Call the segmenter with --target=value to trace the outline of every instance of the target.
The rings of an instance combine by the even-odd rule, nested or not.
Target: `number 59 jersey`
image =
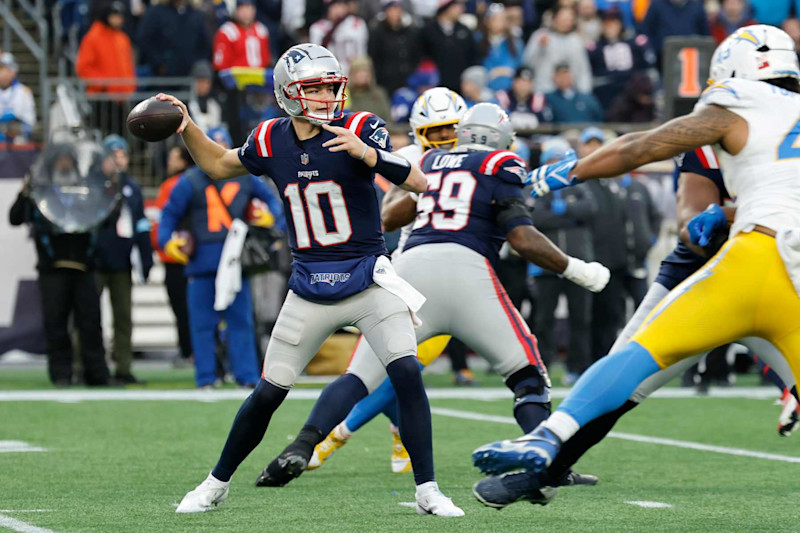
[[[744,148],[734,156],[715,146],[725,185],[737,208],[735,220],[731,228],[730,235],[750,231],[757,224],[776,230],[800,227],[800,95],[761,81],[732,78],[715,84],[706,89],[695,109],[710,105],[720,106],[742,117],[748,123],[748,136]]]
[[[377,195],[373,182],[374,172],[365,163],[350,156],[344,151],[332,152],[321,144],[335,137],[334,133],[324,130],[313,138],[300,142],[289,118],[279,118],[263,122],[255,128],[239,151],[239,158],[247,170],[257,176],[264,175],[272,179],[278,188],[285,210],[292,254],[296,260],[309,262],[336,261],[387,254],[383,237]],[[350,129],[372,148],[392,151],[384,121],[370,112],[346,113],[330,125]]]
[[[533,224],[529,216],[521,216],[506,220],[501,226],[496,222],[499,205],[509,200],[523,198],[523,182],[527,173],[525,162],[516,154],[507,150],[487,151],[449,151],[434,149],[425,153],[420,165],[428,180],[428,187],[425,193],[419,197],[417,204],[417,217],[404,251],[423,244],[440,243],[456,243],[471,249],[488,259],[492,265],[496,263],[500,249],[508,233],[516,226]]]

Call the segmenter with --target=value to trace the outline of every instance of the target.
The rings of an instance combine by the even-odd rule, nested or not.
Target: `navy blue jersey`
[[[428,188],[417,202],[417,215],[412,232],[405,246],[405,250],[424,244],[437,243],[456,243],[467,247],[484,256],[493,264],[497,261],[499,250],[505,240],[506,234],[518,225],[532,225],[530,217],[518,217],[508,221],[502,228],[496,222],[496,202],[512,198],[523,198],[523,182],[527,172],[524,161],[513,152],[501,150],[491,152],[479,151],[456,152],[434,149],[425,153],[420,165],[428,180]]]
[[[670,290],[703,266],[708,259],[697,255],[679,240],[675,250],[664,259],[660,266],[658,275],[655,281]],[[689,172],[703,176],[709,179],[718,187],[721,203],[730,198],[724,184],[718,161],[712,149],[708,146],[704,146],[693,151],[685,153],[678,157],[678,169],[675,175],[675,189],[677,190],[680,173]]]
[[[331,152],[321,145],[336,136],[324,130],[313,138],[303,141],[298,140],[290,119],[278,118],[264,121],[255,128],[239,151],[239,158],[249,172],[258,176],[268,176],[275,182],[284,205],[292,253],[296,260],[309,262],[338,261],[385,254],[386,250],[383,237],[377,195],[373,184],[374,172],[367,165],[344,152]],[[330,125],[349,128],[371,147],[388,151],[392,150],[384,120],[370,113],[344,113],[343,117]]]

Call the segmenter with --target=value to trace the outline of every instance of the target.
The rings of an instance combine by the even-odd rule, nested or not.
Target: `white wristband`
[[[368,144],[367,146],[365,142],[364,147],[364,148],[361,155],[358,159],[363,161],[366,155],[368,148]]]

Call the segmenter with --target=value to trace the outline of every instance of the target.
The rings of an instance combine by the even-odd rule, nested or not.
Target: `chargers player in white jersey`
[[[648,377],[697,353],[751,335],[769,340],[785,357],[796,380],[800,372],[800,216],[800,86],[800,68],[793,40],[784,32],[768,25],[743,26],[719,45],[712,58],[710,84],[691,114],[677,118],[654,130],[625,135],[582,160],[571,159],[536,169],[529,177],[536,197],[590,179],[615,176],[653,161],[661,160],[707,145],[712,145],[721,165],[726,188],[736,200],[735,212],[713,203],[688,224],[690,242],[702,246],[729,229],[730,238],[706,265],[680,284],[659,303],[621,351],[600,359],[583,375],[558,409],[534,431],[514,440],[489,444],[477,449],[472,459],[484,472],[501,472],[522,468],[529,471],[502,476],[518,495],[524,493],[524,485],[535,480],[532,475],[548,467],[559,455],[565,443],[595,419],[620,407]],[[497,487],[502,478],[488,478],[475,485]]]
[[[456,126],[467,111],[467,104],[460,95],[445,87],[436,87],[424,91],[415,102],[411,111],[409,121],[414,139],[413,143],[399,149],[394,153],[401,155],[413,164],[418,165],[424,153],[433,148],[450,149],[456,144]],[[383,411],[391,420],[390,425],[393,441],[390,462],[392,473],[411,473],[411,461],[400,437],[397,421],[395,393],[390,381],[386,379],[383,384],[353,407],[347,418],[336,426],[321,443],[317,444],[308,466],[309,470],[319,468],[335,451],[348,442],[351,435]],[[385,231],[393,231],[402,226],[398,246],[393,255],[393,259],[397,259],[411,232],[416,212],[417,195],[392,184],[384,199],[381,214]],[[440,335],[421,343],[417,349],[417,358],[424,368],[443,352],[450,339],[450,335]],[[362,336],[357,343],[365,342]]]
[[[275,98],[289,118],[270,119],[257,126],[240,149],[226,150],[207,137],[190,118],[184,104],[172,96],[158,95],[181,109],[185,117],[178,130],[197,165],[214,179],[225,179],[248,173],[269,176],[278,186],[285,208],[294,260],[289,292],[276,321],[265,358],[261,381],[240,408],[216,466],[201,484],[184,496],[176,513],[203,513],[226,500],[232,474],[262,440],[273,412],[280,406],[297,377],[328,336],[342,326],[356,325],[375,348],[398,392],[398,410],[406,422],[401,429],[414,469],[417,513],[461,517],[465,513],[440,492],[434,476],[429,406],[417,362],[413,320],[425,298],[396,275],[386,255],[374,182],[375,173],[413,192],[424,192],[427,181],[420,169],[392,153],[383,120],[368,113],[344,113],[346,78],[337,59],[321,45],[303,44],[290,48],[278,59],[274,71]],[[314,446],[330,432],[323,420],[343,416],[369,391],[362,381],[353,375],[344,375],[322,390],[322,399],[295,441],[256,481],[259,486],[281,486],[305,469],[304,454],[310,456]]]
[[[491,363],[514,395],[513,414],[523,431],[535,426],[550,413],[549,377],[538,352],[536,339],[510,301],[493,268],[505,240],[525,259],[560,274],[591,291],[600,292],[607,283],[611,273],[604,266],[567,256],[533,226],[522,196],[525,164],[518,155],[508,150],[513,140],[513,129],[506,113],[494,104],[482,103],[471,108],[459,123],[457,147],[450,151],[435,149],[425,153],[420,163],[429,179],[429,187],[418,199],[414,228],[403,252],[394,262],[399,274],[428,299],[420,314],[422,324],[415,330],[418,343],[442,334],[455,335]],[[386,375],[370,343],[363,342],[358,345],[347,372],[358,377],[372,392],[384,382]],[[576,481],[574,474],[558,484],[593,484],[597,478]],[[399,418],[401,431],[405,422],[401,412]],[[327,424],[341,422],[342,417]]]

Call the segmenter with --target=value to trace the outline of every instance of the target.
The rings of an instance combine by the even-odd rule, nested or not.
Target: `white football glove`
[[[603,265],[597,262],[587,263],[575,257],[569,257],[568,265],[563,274],[566,279],[591,291],[596,293],[602,291],[610,280],[610,270]]]

